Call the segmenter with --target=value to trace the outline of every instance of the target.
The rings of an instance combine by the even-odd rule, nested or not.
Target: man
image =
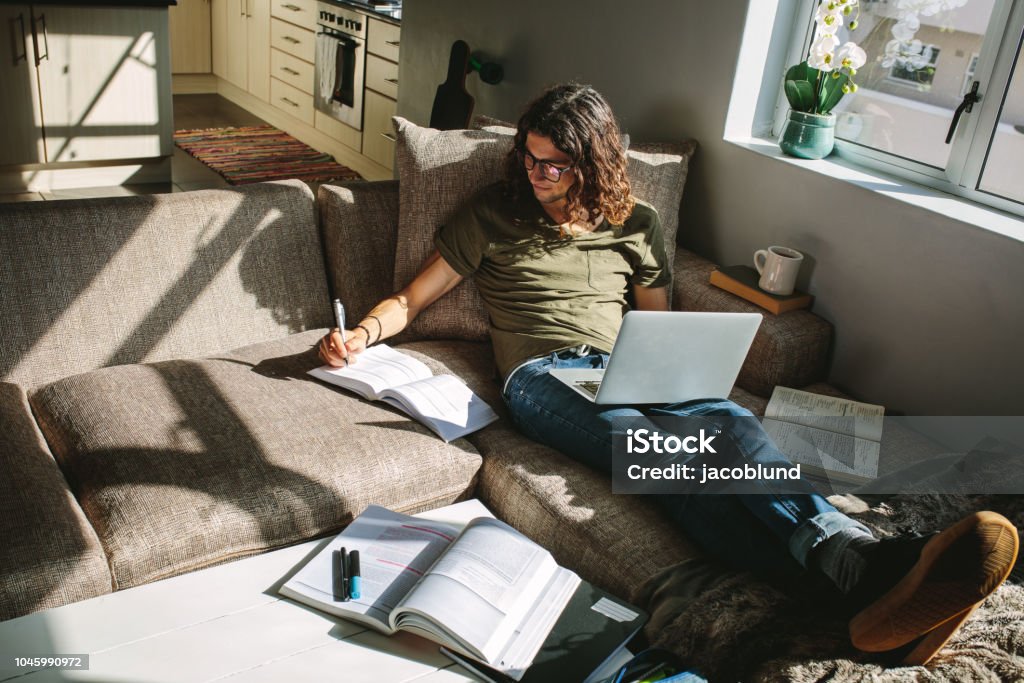
[[[504,379],[503,395],[514,423],[523,433],[607,473],[611,467],[611,418],[626,416],[751,416],[748,411],[726,400],[712,399],[656,407],[606,406],[589,403],[547,373],[553,367],[602,367],[614,342],[630,294],[637,310],[667,310],[670,275],[657,211],[631,196],[618,127],[607,102],[591,87],[573,84],[553,87],[531,104],[518,123],[505,182],[483,189],[438,232],[435,250],[410,285],[381,303],[342,340],[337,329],[322,338],[320,358],[335,367],[355,361],[364,348],[402,330],[418,313],[472,274],[490,315],[496,364]],[[826,575],[859,609],[849,624],[853,644],[864,651],[889,652],[908,663],[923,663],[933,656],[973,609],[1006,578],[1017,555],[1018,539],[1014,526],[995,512],[977,513],[934,536],[878,541],[866,527],[843,515],[809,487],[793,495],[661,495],[654,498],[689,537],[732,566],[776,575],[806,568]],[[754,420],[738,420],[730,439],[739,457],[765,465],[787,463]]]

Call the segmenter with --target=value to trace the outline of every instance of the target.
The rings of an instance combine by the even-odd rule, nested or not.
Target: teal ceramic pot
[[[779,139],[779,145],[782,151],[791,156],[807,159],[821,159],[830,154],[834,147],[834,132],[836,119],[834,114],[821,115],[790,110],[788,119],[785,124]]]

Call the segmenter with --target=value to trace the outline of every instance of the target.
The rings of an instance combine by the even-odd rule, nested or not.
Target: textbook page
[[[281,594],[329,613],[365,623],[385,633],[394,632],[388,620],[392,611],[458,535],[458,527],[390,511],[382,507],[371,505],[286,583],[280,590]],[[345,547],[348,551],[359,550],[363,593],[358,600],[336,601],[333,592],[333,551]]]
[[[881,442],[884,417],[884,407],[841,398],[810,393],[776,385],[765,412],[766,417],[848,435],[877,442]]]
[[[777,446],[792,462],[801,464],[807,472],[851,483],[863,483],[877,477],[884,419],[884,407],[776,386],[766,410],[762,425]]]
[[[377,400],[386,389],[433,376],[431,371],[423,362],[383,344],[378,344],[368,348],[357,356],[356,361],[345,367],[337,368],[325,365],[308,371],[311,376],[356,392],[368,399]]]
[[[880,443],[835,432],[812,428],[803,425],[765,418],[762,425],[779,450],[793,463],[799,463],[811,474],[826,474],[840,480],[856,483],[866,482],[877,476],[880,452]]]
[[[408,413],[418,419],[436,432],[447,442],[477,430],[498,419],[497,414],[461,380],[451,375],[436,375],[401,386],[391,387],[383,392],[382,400]]]
[[[481,519],[472,521],[391,617],[396,628],[420,633],[443,630],[452,642],[448,644],[518,679],[533,660],[551,629],[580,582],[575,574],[558,566],[548,552],[506,524],[494,519]],[[514,647],[521,638],[529,639],[529,647]]]

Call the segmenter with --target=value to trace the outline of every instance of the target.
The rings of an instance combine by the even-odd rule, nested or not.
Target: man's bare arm
[[[654,288],[639,286],[634,286],[633,290],[637,310],[654,311],[670,311],[669,306],[668,287],[658,287]]]
[[[410,284],[400,291],[377,304],[354,329],[346,333],[346,342],[342,344],[340,333],[335,329],[321,340],[319,354],[322,360],[332,366],[344,366],[352,354],[358,354],[369,345],[396,334],[406,327],[420,312],[461,282],[462,277],[447,264],[435,249],[424,263],[420,271]]]

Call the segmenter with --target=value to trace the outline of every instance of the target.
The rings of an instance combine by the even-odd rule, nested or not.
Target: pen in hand
[[[336,298],[333,301],[333,306],[336,324],[339,330],[343,346],[346,343],[345,326],[345,317],[344,308],[340,300]],[[349,362],[347,356],[346,355],[345,362],[347,366]],[[347,349],[345,351],[347,355]]]

